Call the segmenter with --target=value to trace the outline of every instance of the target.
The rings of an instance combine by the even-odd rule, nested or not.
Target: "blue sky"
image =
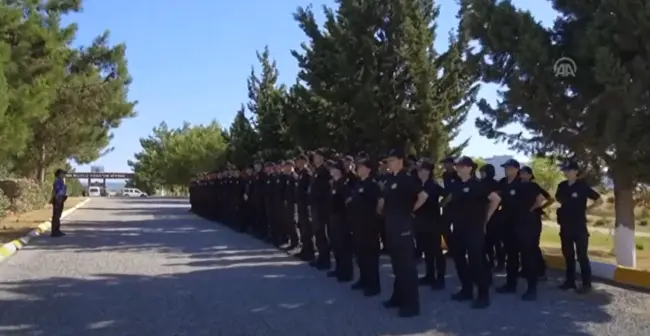
[[[140,150],[138,138],[145,137],[162,121],[173,127],[180,126],[184,120],[194,124],[207,123],[214,119],[224,126],[229,125],[241,103],[247,101],[246,79],[256,61],[254,52],[268,45],[277,62],[282,82],[293,83],[297,70],[296,62],[290,54],[290,49],[297,49],[305,37],[293,19],[292,14],[298,6],[313,4],[317,10],[323,5],[333,6],[334,0],[293,0],[271,1],[255,0],[241,1],[197,0],[184,2],[165,0],[153,1],[135,0],[86,0],[83,13],[69,17],[80,25],[77,44],[85,44],[105,30],[110,30],[112,43],[126,43],[130,71],[134,79],[130,92],[130,98],[139,101],[136,118],[124,121],[121,127],[114,132],[115,138],[112,144],[116,150],[92,164],[104,166],[106,171],[128,172],[127,160]],[[479,113],[474,109],[463,128],[458,141],[471,137],[470,145],[464,154],[482,157],[507,154],[516,155],[503,144],[497,144],[478,135],[473,123]],[[441,10],[436,48],[443,51],[447,46],[447,32],[456,26],[455,15],[458,9],[455,0],[440,0]],[[518,7],[530,10],[538,20],[550,25],[555,15],[549,3],[542,1],[512,0]],[[496,89],[487,87],[481,90],[481,96],[493,101]],[[89,165],[77,167],[77,171],[89,171]]]

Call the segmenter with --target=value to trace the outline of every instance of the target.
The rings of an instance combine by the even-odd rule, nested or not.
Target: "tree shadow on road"
[[[303,263],[243,234],[189,215],[163,210],[153,214],[159,220],[75,222],[69,225],[71,236],[56,240],[41,239],[31,248],[44,250],[48,253],[82,253],[86,258],[95,253],[103,253],[101,261],[122,253],[143,263],[141,271],[132,266],[128,275],[106,267],[106,274],[89,274],[83,277],[60,277],[16,282],[4,281],[0,284],[0,335],[44,334],[49,336],[62,335],[226,335],[230,336],[285,335],[455,335],[464,336],[487,335],[592,335],[589,325],[603,329],[613,318],[607,311],[612,300],[610,288],[599,285],[596,293],[582,297],[553,289],[551,285],[542,286],[538,303],[523,302],[515,296],[493,296],[493,306],[483,311],[470,310],[469,305],[451,302],[449,296],[458,281],[450,276],[448,290],[439,293],[421,288],[422,316],[412,319],[400,319],[380,306],[381,298],[366,298]],[[382,267],[383,300],[390,294],[390,267]],[[166,264],[147,265],[147,255],[165,254]]]

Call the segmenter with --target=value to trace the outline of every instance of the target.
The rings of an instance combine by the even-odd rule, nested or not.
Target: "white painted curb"
[[[28,244],[33,237],[41,236],[45,232],[50,231],[51,227],[51,221],[45,221],[32,230],[24,236],[20,238],[14,240],[8,243],[3,244],[0,248],[0,263],[12,256],[23,247]],[[73,207],[69,209],[64,211],[61,216],[62,219],[66,217],[75,211],[89,202],[91,198],[88,198]]]

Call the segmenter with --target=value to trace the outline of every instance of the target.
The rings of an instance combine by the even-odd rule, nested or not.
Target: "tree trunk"
[[[624,174],[617,174],[613,176],[615,204],[615,252],[617,263],[622,266],[636,268],[636,252],[634,206],[635,208],[634,195],[634,183],[630,177]]]

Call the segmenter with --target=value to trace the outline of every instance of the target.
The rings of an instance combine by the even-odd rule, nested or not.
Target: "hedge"
[[[30,179],[20,178],[14,179],[6,179],[0,180],[0,191],[3,191],[0,195],[0,216],[4,216],[9,211],[13,213],[22,213],[41,209],[48,203],[51,193],[51,189],[47,186]]]

